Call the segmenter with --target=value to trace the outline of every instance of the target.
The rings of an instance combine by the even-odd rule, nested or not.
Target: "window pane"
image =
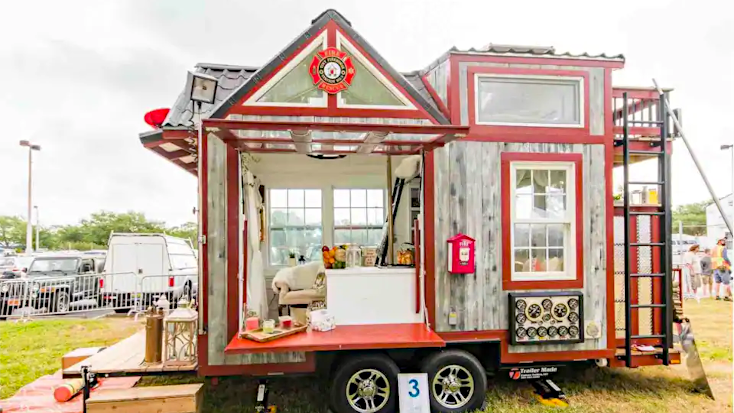
[[[530,225],[526,224],[514,224],[514,247],[527,247],[530,245],[529,241],[529,237]]]
[[[368,216],[367,217],[368,225],[373,225],[382,226],[385,220],[385,216],[382,208],[369,208],[367,211]]]
[[[380,229],[372,229],[368,230],[368,236],[367,245],[370,246],[377,246],[381,242],[382,234],[382,230]]]
[[[305,223],[305,213],[303,209],[288,209],[288,226],[303,226]]]
[[[514,267],[516,272],[529,272],[530,270],[529,253],[529,249],[516,249],[514,252]]]
[[[515,185],[517,194],[530,194],[531,192],[530,184],[531,180],[531,171],[527,169],[517,169],[516,172],[516,181]]]
[[[287,222],[287,216],[288,214],[287,209],[274,209],[271,209],[270,226],[273,226],[277,227],[281,226],[285,226]]]
[[[564,225],[552,224],[554,225],[548,225],[548,246],[553,247],[560,247],[564,246]]]
[[[357,73],[354,77],[351,85],[348,89],[341,92],[340,94],[345,103],[353,105],[375,105],[398,106],[405,106],[402,102],[356,58],[351,58],[352,62]]]
[[[530,219],[533,215],[533,203],[531,195],[517,195],[515,198],[515,206],[514,210],[516,219]]]
[[[311,78],[302,74],[307,73],[313,58],[308,56],[291,71],[287,74],[274,86],[261,97],[258,102],[298,103],[305,104],[311,103],[315,104],[323,100],[323,92],[319,89],[314,87]]]
[[[546,195],[533,195],[533,203],[532,218],[545,218],[547,217]]]
[[[351,231],[347,229],[345,230],[337,229],[339,230],[335,230],[335,234],[334,239],[335,244],[345,244],[350,242],[350,233]]]
[[[322,214],[320,208],[310,208],[305,210],[305,224],[309,226],[317,225],[321,225]]]
[[[565,195],[546,195],[547,207],[547,218],[561,218],[565,217],[566,213],[565,202]]]
[[[544,248],[540,249],[531,249],[532,263],[532,272],[542,272],[546,271],[546,259],[547,249]]]
[[[334,207],[350,207],[350,191],[342,189],[335,189],[334,192]]]
[[[350,208],[334,208],[334,226],[346,226],[350,225],[351,221],[350,214]]]
[[[560,190],[560,191],[565,193],[566,189],[566,170],[550,170],[550,187],[554,189]]]
[[[559,272],[564,271],[563,253],[564,249],[549,249],[548,271],[557,271]]]
[[[321,207],[321,190],[305,190],[305,207],[312,207],[317,208]]]
[[[531,247],[546,247],[546,225],[540,224],[532,224],[531,227]]]
[[[352,230],[350,243],[362,245],[365,245],[367,242],[367,230],[361,229],[359,230]]]
[[[275,189],[270,190],[270,201],[271,207],[279,208],[283,208],[287,207],[287,190]]]
[[[353,189],[351,192],[351,208],[359,207],[367,207],[366,190],[357,189]]]
[[[382,208],[384,205],[384,194],[383,190],[367,190],[367,207],[378,207]],[[412,195],[412,189],[411,192]]]
[[[304,190],[298,189],[288,189],[288,207],[304,207]]]
[[[352,225],[367,225],[367,214],[366,209],[362,208],[351,208],[351,219]]]
[[[279,265],[286,264],[288,256],[287,251],[286,235],[284,230],[271,230],[270,235],[270,262],[275,265]]]
[[[479,122],[527,124],[580,124],[580,86],[578,81],[573,79],[534,79],[518,77],[514,78],[504,77],[481,77],[478,83],[477,109]]]
[[[533,194],[542,194],[546,193],[546,188],[549,182],[549,170],[532,170],[533,188]]]

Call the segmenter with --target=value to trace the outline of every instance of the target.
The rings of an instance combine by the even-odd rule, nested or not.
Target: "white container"
[[[310,323],[312,331],[320,331],[322,332],[329,331],[335,328],[335,320],[333,315],[329,314],[328,310],[324,309],[320,310],[310,311]]]

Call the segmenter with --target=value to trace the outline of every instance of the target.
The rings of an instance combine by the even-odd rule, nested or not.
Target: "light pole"
[[[721,145],[720,148],[722,150],[729,150],[731,154],[731,165],[730,163],[731,171],[730,175],[731,185],[730,199],[729,202],[731,203],[730,212],[734,219],[734,144],[729,144],[727,145]],[[730,236],[729,240],[734,240],[734,235],[730,231]]]
[[[32,206],[35,210],[36,214],[36,243],[35,250],[38,251],[40,250],[40,238],[39,233],[40,229],[40,225],[39,210],[38,206]]]
[[[40,145],[34,144],[27,140],[21,140],[20,145],[24,147],[28,147],[28,197],[27,214],[26,249],[26,253],[30,253],[33,251],[32,238],[32,172],[32,154],[34,150],[39,151],[41,150]]]

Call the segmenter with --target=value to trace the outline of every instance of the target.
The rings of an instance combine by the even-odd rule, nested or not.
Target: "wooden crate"
[[[202,405],[203,393],[201,384],[180,385],[145,387],[138,387],[122,390],[101,390],[93,392],[87,403],[87,413],[199,413]]]
[[[72,351],[66,354],[62,358],[62,370],[65,370],[70,367],[98,353],[104,349],[104,347],[91,347],[89,348],[79,348]]]

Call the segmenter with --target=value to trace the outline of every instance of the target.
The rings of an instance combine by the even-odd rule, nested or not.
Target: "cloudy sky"
[[[673,105],[684,108],[685,130],[720,196],[730,192],[730,155],[719,150],[721,144],[734,143],[733,121],[734,18],[723,1],[527,1],[318,1],[146,1],[48,1],[12,2],[3,6],[6,18],[0,26],[0,72],[5,86],[0,97],[0,115],[6,131],[0,139],[0,165],[3,169],[0,214],[26,216],[27,150],[17,144],[21,138],[42,145],[42,152],[34,154],[34,202],[41,210],[41,220],[47,224],[71,224],[97,210],[141,211],[151,218],[175,225],[191,220],[196,198],[196,178],[140,146],[137,134],[150,129],[142,120],[146,110],[171,106],[184,84],[186,72],[198,62],[262,65],[310,24],[311,19],[327,8],[334,7],[398,70],[421,69],[452,46],[479,47],[488,43],[551,45],[562,51],[622,53],[627,57],[626,69],[615,73],[614,84],[648,86],[654,76],[664,86],[674,87]],[[681,141],[675,143],[673,203],[678,204],[708,199],[706,189]]]

